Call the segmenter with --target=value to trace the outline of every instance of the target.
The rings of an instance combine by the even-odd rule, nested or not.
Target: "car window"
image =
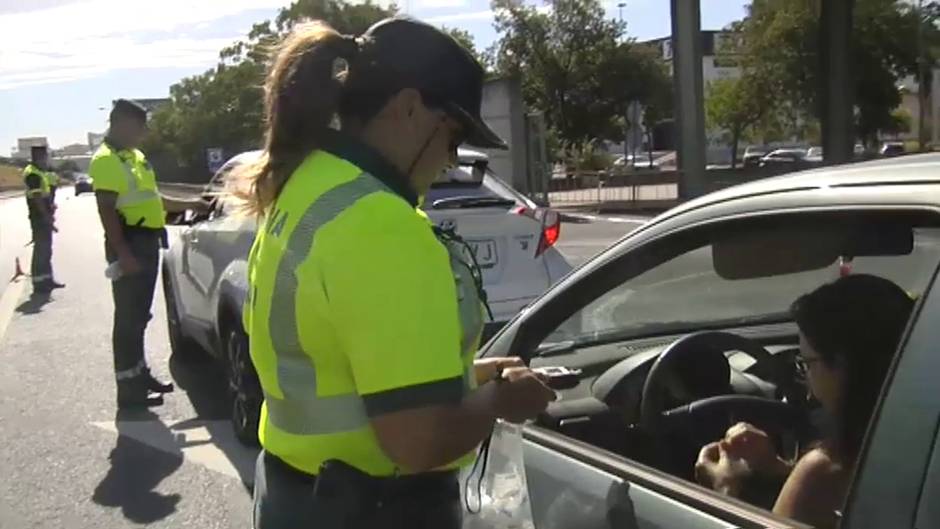
[[[799,433],[768,417],[761,428],[772,432],[780,455],[788,460],[798,460],[824,438],[825,413],[816,402],[807,402],[806,364],[797,363],[799,343],[788,312],[795,299],[846,274],[871,274],[890,280],[918,299],[928,288],[940,258],[940,226],[925,216],[895,232],[887,224],[857,230],[860,239],[814,237],[813,232],[830,220],[824,216],[796,221],[794,214],[765,219],[751,219],[688,229],[655,239],[606,262],[590,279],[567,287],[578,293],[570,304],[583,306],[553,329],[532,331],[550,333],[539,349],[543,357],[533,359],[533,366],[560,365],[579,367],[588,376],[586,383],[568,392],[561,391],[552,430],[644,466],[656,468],[670,476],[669,490],[681,502],[680,490],[696,480],[693,471],[699,449],[717,440],[737,421],[755,421],[741,416],[713,416],[710,422],[694,423],[696,434],[675,432],[677,436],[694,437],[707,430],[710,436],[687,452],[680,441],[675,446],[657,437],[669,457],[644,447],[649,440],[640,421],[641,398],[652,361],[677,337],[705,330],[730,331],[745,339],[760,337],[775,359],[779,353],[783,361],[775,366],[790,365],[785,380],[774,380],[769,390],[755,390],[754,382],[768,383],[772,376],[747,371],[760,363],[734,351],[726,351],[732,386],[718,390],[695,388],[682,380],[696,380],[693,370],[706,380],[713,371],[686,358],[666,382],[669,405],[663,407],[679,418],[692,402],[705,403],[711,397],[739,396],[794,405],[808,414],[810,425]],[[792,225],[788,237],[794,246],[767,247],[764,255],[755,255],[753,242],[765,234]],[[782,481],[775,490],[746,486],[749,496],[739,496],[761,513],[771,509]],[[828,255],[837,255],[815,243],[825,239],[866,257],[839,257],[828,263]],[[807,247],[794,262],[824,264],[795,273],[787,254],[804,242]],[[751,252],[729,253],[728,248],[737,245]],[[625,270],[624,278],[617,282],[617,267]],[[895,237],[904,244],[883,243]],[[609,407],[597,412],[598,401]],[[813,259],[816,249],[825,258]],[[607,422],[606,412],[617,418]],[[747,334],[739,329],[751,327]]]
[[[424,207],[429,208],[437,200],[461,197],[504,199],[522,205],[531,205],[529,199],[512,188],[489,170],[482,170],[469,165],[462,165],[446,170],[436,182],[432,185],[425,198]]]
[[[843,270],[877,275],[891,280],[915,295],[923,289],[940,257],[940,229],[931,227],[914,229],[914,250],[910,255],[859,257],[841,264],[836,262],[821,269],[749,279],[727,279],[717,272],[714,265],[713,244],[706,243],[684,252],[613,287],[573,314],[547,338],[547,342],[567,341],[588,342],[610,336],[624,337],[682,332],[701,328],[742,326],[755,323],[789,321],[789,307],[796,297],[838,277]]]

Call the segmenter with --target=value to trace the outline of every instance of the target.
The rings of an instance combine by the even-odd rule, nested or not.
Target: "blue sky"
[[[54,147],[86,142],[86,132],[104,130],[109,102],[118,97],[142,98],[167,97],[169,86],[184,76],[200,73],[215,64],[220,48],[243,36],[254,22],[270,18],[290,0],[0,0],[0,111],[0,154],[7,154],[18,137],[47,136]],[[465,29],[474,35],[478,48],[486,48],[496,39],[488,0],[403,0],[398,4],[412,15],[436,24]],[[670,34],[669,0],[627,0],[623,13],[629,35],[642,41]],[[717,29],[742,16],[745,0],[702,0],[702,29]],[[617,0],[605,0],[608,15],[618,17]]]

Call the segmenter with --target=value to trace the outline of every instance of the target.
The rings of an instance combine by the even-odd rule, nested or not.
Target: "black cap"
[[[484,78],[484,70],[472,55],[452,37],[431,25],[406,17],[394,17],[376,23],[363,35],[360,59],[367,61],[373,66],[387,71],[389,77],[397,80],[396,85],[401,88],[416,88],[431,106],[437,106],[461,123],[467,135],[466,143],[474,147],[506,149],[507,145],[483,120],[480,113]]]
[[[146,121],[148,112],[142,105],[134,101],[122,98],[114,101],[110,116],[112,120],[117,116],[124,116],[136,118],[142,121]]]

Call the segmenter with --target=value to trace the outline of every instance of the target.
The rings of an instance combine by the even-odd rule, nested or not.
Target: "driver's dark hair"
[[[791,307],[792,314],[801,332],[829,368],[841,368],[845,378],[832,436],[824,442],[834,458],[851,466],[857,457],[887,373],[914,306],[914,301],[905,291],[891,281],[872,275],[858,274],[845,276],[797,299]]]

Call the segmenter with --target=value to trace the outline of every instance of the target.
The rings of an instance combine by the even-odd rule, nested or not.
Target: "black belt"
[[[159,240],[160,246],[165,249],[168,248],[168,236],[166,228],[152,228],[140,226],[134,226],[123,224],[122,229],[125,237],[129,239],[141,238],[146,239],[155,239]]]
[[[424,492],[445,492],[448,488],[455,487],[458,482],[458,470],[428,472],[416,474],[382,477],[372,476],[349,465],[336,461],[330,461],[324,467],[324,472],[331,472],[335,469],[346,474],[350,480],[359,483],[365,489],[370,489],[369,492],[383,496],[396,496],[400,494],[412,494]],[[264,451],[265,464],[301,483],[311,486],[315,486],[319,476],[304,472],[290,465],[270,452]]]

